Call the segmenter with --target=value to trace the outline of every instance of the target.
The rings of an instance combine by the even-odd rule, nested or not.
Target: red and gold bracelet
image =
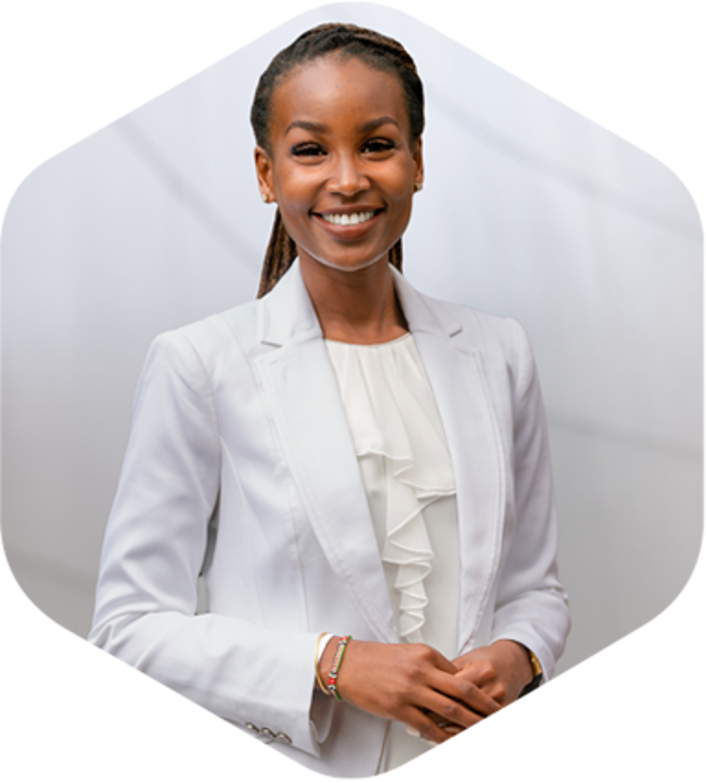
[[[327,682],[328,690],[330,694],[339,700],[343,700],[338,692],[337,685],[337,679],[340,667],[346,647],[352,637],[349,635],[340,639],[337,648]]]

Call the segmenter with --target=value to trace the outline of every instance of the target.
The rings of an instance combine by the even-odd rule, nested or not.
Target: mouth
[[[337,213],[319,214],[318,216],[328,223],[340,226],[354,226],[371,220],[376,214],[375,210],[364,211],[349,213]]]
[[[369,232],[376,226],[381,215],[385,212],[385,208],[380,208],[370,205],[362,205],[355,207],[336,207],[320,212],[312,211],[312,215],[329,235],[340,241],[358,241],[368,236]]]

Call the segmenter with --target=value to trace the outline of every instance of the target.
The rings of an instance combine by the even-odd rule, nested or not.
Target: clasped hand
[[[392,645],[352,640],[348,645],[338,676],[338,690],[343,699],[362,709],[387,719],[398,720],[417,731],[424,739],[439,743],[475,724],[517,698],[522,689],[532,678],[532,671],[526,651],[516,642],[501,640],[487,647],[479,648],[451,661],[429,646],[421,644]],[[320,663],[320,672],[324,680],[338,641],[334,638],[328,644]]]
[[[506,706],[517,699],[526,685],[534,678],[527,650],[520,644],[510,640],[500,640],[489,646],[478,648],[452,661],[457,668],[457,676],[472,682],[501,707]],[[463,727],[451,725],[443,727],[446,732],[453,735],[462,731]]]

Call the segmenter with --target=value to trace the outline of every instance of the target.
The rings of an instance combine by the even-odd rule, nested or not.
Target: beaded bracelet
[[[338,692],[337,685],[337,680],[338,674],[345,650],[348,643],[352,638],[350,635],[340,639],[337,648],[329,675],[328,682],[328,689],[331,695],[341,701],[343,700]]]

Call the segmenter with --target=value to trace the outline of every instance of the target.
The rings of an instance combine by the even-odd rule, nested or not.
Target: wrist
[[[525,654],[530,664],[531,672],[531,679],[529,684],[533,684],[536,679],[538,685],[542,677],[543,671],[540,663],[534,652],[524,645],[518,643]]]
[[[523,688],[530,686],[534,681],[538,674],[541,679],[541,667],[538,661],[532,652],[524,645],[514,640],[506,639],[502,639],[493,644],[505,647],[513,656],[517,670],[521,673],[521,681]]]

